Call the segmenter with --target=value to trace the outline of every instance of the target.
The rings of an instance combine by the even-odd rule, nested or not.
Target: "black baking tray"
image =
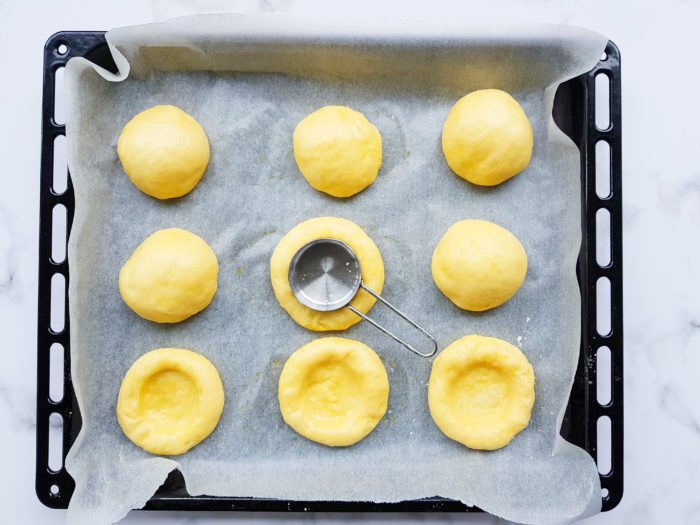
[[[597,461],[597,429],[599,417],[609,417],[611,432],[611,470],[600,475],[603,512],[612,509],[621,501],[623,490],[623,364],[621,135],[620,53],[614,42],[608,42],[604,55],[592,70],[561,84],[556,92],[553,111],[554,122],[579,146],[581,162],[581,213],[582,243],[576,269],[581,293],[581,351],[569,402],[562,422],[561,435],[570,442],[583,448]],[[74,195],[69,173],[67,189],[61,194],[53,189],[54,169],[68,169],[62,166],[54,166],[54,143],[57,137],[65,134],[65,126],[54,119],[56,72],[73,57],[83,57],[115,73],[116,68],[102,31],[76,32],[58,32],[47,40],[44,49],[40,191],[40,213],[38,302],[36,469],[36,493],[42,503],[51,508],[67,508],[75,484],[62,462],[81,429],[81,419],[71,380],[70,353],[70,323],[67,299],[69,268],[67,259],[57,262],[52,259],[52,243],[67,243],[74,212]],[[436,497],[393,503],[326,501],[317,502],[229,497],[191,496],[187,493],[181,473],[173,472],[144,508],[154,510],[322,511],[379,512],[472,512],[480,510],[457,501]],[[608,210],[610,219],[610,263],[601,267],[596,260],[596,213],[602,209]],[[596,193],[596,143],[604,140],[610,147],[610,194],[602,197]],[[610,283],[610,333],[600,335],[596,328],[597,281],[606,277]],[[55,343],[63,347],[63,397],[53,401],[49,395],[50,373],[50,349]],[[603,74],[609,79],[609,127],[598,129],[595,122],[596,76]],[[49,437],[52,414],[60,415],[62,438],[61,468],[53,471],[49,466]],[[58,233],[61,238],[53,239],[53,208],[64,205],[67,212],[67,231]],[[610,348],[610,377],[597,377],[597,355],[600,347]],[[61,331],[53,331],[50,325],[52,300],[64,306],[65,324]],[[600,380],[610,384],[611,401],[603,405],[597,402],[597,385]],[[57,273],[65,277],[66,286],[59,297],[51,297],[52,279]]]

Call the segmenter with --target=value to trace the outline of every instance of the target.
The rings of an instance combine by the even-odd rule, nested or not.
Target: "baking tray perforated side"
[[[610,465],[600,474],[604,512],[613,508],[621,501],[623,489],[623,330],[622,303],[622,215],[620,53],[614,42],[608,42],[604,55],[593,69],[560,85],[555,96],[553,115],[555,122],[577,145],[581,154],[581,209],[582,243],[576,269],[581,292],[581,353],[569,401],[562,423],[561,436],[588,451],[600,467]],[[52,254],[65,254],[74,208],[74,197],[69,173],[65,191],[56,191],[54,176],[68,171],[55,157],[57,137],[65,137],[65,126],[55,119],[56,74],[72,57],[83,57],[115,73],[116,68],[102,32],[59,32],[48,38],[44,48],[40,193],[40,211],[38,297],[36,472],[36,493],[41,502],[52,508],[67,508],[75,484],[64,467],[64,460],[81,427],[81,420],[71,381],[70,362],[70,325],[67,300],[69,268],[67,259],[53,260]],[[355,502],[313,502],[231,497],[189,496],[180,473],[174,472],[146,505],[146,509],[159,510],[332,511],[370,512],[471,512],[480,510],[455,501],[437,497],[394,503]],[[608,107],[609,123],[603,130],[596,126],[596,77],[606,79],[609,86]],[[597,173],[596,145],[603,140],[610,148],[610,163]],[[609,244],[609,260],[599,265],[596,242],[600,239]],[[54,209],[65,206],[65,230],[56,227]],[[598,358],[604,352],[609,365],[609,376],[599,376]],[[599,446],[598,426],[609,429],[609,444]],[[607,239],[596,228],[605,224],[600,219],[601,214],[609,219]],[[609,290],[609,307],[603,299],[599,294],[606,286]],[[62,396],[52,382],[62,377]],[[599,391],[607,391],[609,399],[598,401]],[[604,324],[611,328],[601,335],[599,328]],[[52,323],[52,302],[54,316],[65,321]],[[599,449],[610,455],[599,460]]]

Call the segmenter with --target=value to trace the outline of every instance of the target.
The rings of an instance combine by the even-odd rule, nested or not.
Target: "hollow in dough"
[[[200,354],[186,349],[162,348],[146,353],[134,362],[124,377],[119,392],[116,410],[118,421],[125,435],[138,446],[151,453],[162,455],[174,455],[183,454],[209,436],[217,426],[224,407],[224,390],[218,371],[210,361]]]
[[[357,443],[371,432],[386,413],[389,393],[389,382],[385,368],[378,355],[366,345],[354,340],[335,337],[328,337],[315,340],[294,352],[287,361],[280,376],[278,395],[281,413],[285,422],[300,434],[309,439],[330,446],[347,446]]]
[[[535,397],[535,379],[533,369],[526,357],[519,349],[507,342],[497,338],[469,335],[453,343],[444,349],[434,361],[429,381],[428,399],[431,416],[442,432],[450,438],[472,449],[493,450],[504,447],[522,430],[528,425]]]

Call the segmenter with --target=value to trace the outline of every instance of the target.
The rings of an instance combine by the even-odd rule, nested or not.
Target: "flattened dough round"
[[[162,455],[183,454],[209,436],[218,424],[224,405],[224,392],[222,383],[216,367],[201,354],[186,349],[162,348],[147,353],[135,361],[124,377],[120,389],[117,404],[117,417],[124,434],[134,443],[150,453]]]
[[[517,348],[504,340],[476,335],[470,335],[460,339],[444,349],[434,361],[429,381],[429,407],[432,418],[443,433],[450,438],[472,449],[493,450],[506,446],[514,436],[528,425],[535,397],[535,379],[532,367],[524,354]]]
[[[463,220],[450,227],[437,245],[432,258],[432,275],[437,286],[444,295],[460,308],[472,311],[481,311],[496,307],[504,303],[514,296],[524,281],[527,271],[527,255],[520,241],[508,230],[488,221],[480,220]]]
[[[358,442],[370,433],[386,413],[389,393],[389,382],[385,368],[378,355],[366,345],[354,340],[335,337],[328,337],[315,340],[294,352],[287,361],[280,376],[278,393],[280,408],[284,421],[300,434],[309,439],[330,446],[348,446]]]
[[[134,185],[143,192],[158,199],[168,199],[182,196],[190,192],[198,184],[206,169],[210,156],[210,148],[207,136],[198,122],[183,110],[171,105],[158,105],[137,114],[124,127],[118,141],[117,152],[125,172]]]
[[[524,111],[517,101],[506,92],[495,89],[485,89],[470,93],[458,101],[451,110],[444,124],[442,135],[442,148],[449,167],[458,175],[472,183],[484,186],[493,186],[501,183],[519,173],[527,167],[531,159],[533,144],[533,133],[531,125]]]
[[[310,242],[322,238],[332,238],[343,242],[354,251],[360,262],[363,282],[372,290],[380,294],[384,283],[384,266],[379,250],[370,237],[358,226],[350,221],[334,217],[318,217],[301,223],[288,232],[280,241],[273,252],[270,263],[271,281],[277,299],[284,310],[299,324],[308,329],[316,331],[343,330],[359,322],[361,318],[346,308],[333,311],[321,312],[310,309],[297,301],[290,287],[288,274],[291,261],[297,251]],[[362,312],[367,314],[376,301],[372,296],[360,289],[350,304]]]
[[[376,179],[382,160],[382,141],[378,129],[368,121],[363,114],[345,106],[326,106],[305,117],[296,127],[293,137],[294,153],[297,164],[303,176],[313,188],[336,197],[349,197],[363,190]]]
[[[183,229],[175,228],[157,231],[142,242],[122,267],[119,277],[119,287],[122,298],[131,309],[144,319],[160,323],[176,323],[188,318],[202,310],[210,304],[217,290],[218,270],[218,263],[216,255],[206,242],[196,235]]]

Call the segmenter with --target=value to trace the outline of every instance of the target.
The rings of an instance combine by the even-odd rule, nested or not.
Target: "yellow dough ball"
[[[432,258],[432,275],[437,286],[444,295],[460,308],[472,311],[481,311],[496,307],[504,303],[514,296],[524,281],[527,271],[527,255],[522,245],[511,232],[491,222],[480,220],[463,220],[451,226],[437,245]]]
[[[294,153],[297,164],[303,176],[313,188],[336,197],[349,197],[363,190],[376,179],[382,160],[382,141],[378,129],[368,121],[363,114],[343,106],[326,106],[310,114],[297,125],[293,137]]]
[[[124,434],[134,443],[150,453],[162,455],[175,455],[184,453],[208,437],[218,424],[224,405],[224,392],[222,383],[216,367],[203,356],[190,350],[171,348],[161,348],[147,353],[134,362],[122,381],[117,402],[117,417]]]
[[[190,192],[198,184],[206,169],[210,156],[210,146],[205,132],[195,119],[177,107],[169,105],[157,105],[134,116],[124,127],[118,141],[117,152],[125,172],[134,185],[146,194],[159,199],[168,199],[182,196]]]
[[[278,394],[281,413],[285,422],[301,435],[311,440],[330,446],[347,446],[355,444],[366,436],[375,428],[386,412],[389,393],[388,376],[379,356],[368,346],[355,340],[333,337],[315,340],[294,352],[287,361],[280,376]]]
[[[487,89],[470,93],[458,101],[451,110],[444,124],[442,135],[442,148],[449,167],[458,175],[472,183],[484,186],[493,186],[499,184],[524,170],[530,162],[533,146],[533,133],[531,125],[521,106],[506,92],[494,89]]]
[[[146,239],[134,252],[121,269],[119,277],[119,287],[122,298],[131,309],[144,319],[160,323],[176,323],[188,318],[204,309],[212,300],[217,290],[218,264],[216,255],[206,242],[194,234],[182,229],[175,228],[157,231]]]
[[[471,335],[458,340],[443,350],[434,361],[429,381],[429,407],[432,418],[443,433],[450,438],[472,449],[493,450],[506,446],[514,436],[528,425],[535,397],[535,379],[533,369],[526,357],[518,348],[501,339]]]
[[[384,266],[379,250],[372,240],[360,227],[348,220],[332,217],[318,217],[301,223],[288,232],[280,241],[273,252],[270,262],[271,281],[277,300],[285,311],[299,324],[308,329],[316,331],[343,330],[359,322],[361,318],[346,308],[323,312],[313,310],[300,303],[293,294],[289,281],[289,267],[293,257],[303,246],[316,239],[329,238],[339,240],[351,248],[359,259],[363,283],[379,294],[383,288],[384,280]],[[377,300],[360,288],[350,304],[363,313],[368,313]]]

